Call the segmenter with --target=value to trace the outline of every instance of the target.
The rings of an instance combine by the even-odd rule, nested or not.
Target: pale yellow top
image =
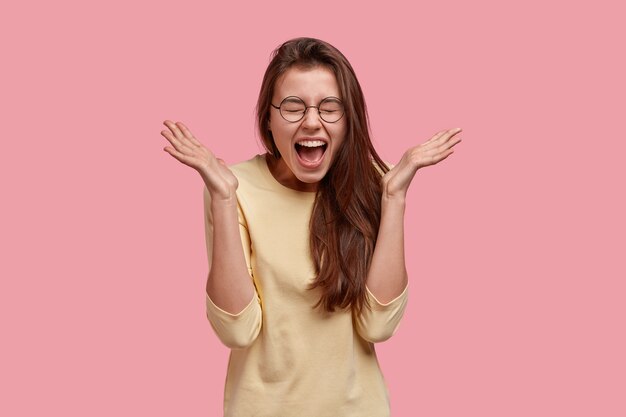
[[[242,311],[234,315],[220,309],[206,296],[207,317],[220,340],[231,349],[224,395],[224,416],[229,417],[381,417],[390,415],[388,394],[372,343],[384,341],[395,333],[404,312],[408,295],[408,285],[399,297],[383,305],[367,290],[371,308],[355,318],[350,311],[327,313],[311,307],[319,300],[320,291],[306,289],[314,277],[314,269],[309,250],[309,224],[315,193],[295,191],[282,185],[272,176],[262,154],[230,167],[240,182],[237,192],[241,236],[248,269],[256,289],[255,297]],[[207,254],[211,258],[213,241],[209,194],[205,186],[204,193]]]

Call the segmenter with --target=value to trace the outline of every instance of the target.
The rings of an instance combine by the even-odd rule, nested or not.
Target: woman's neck
[[[270,172],[277,182],[286,187],[297,191],[306,192],[317,192],[318,183],[306,183],[299,180],[293,173],[289,167],[285,164],[284,159],[280,158],[277,159],[268,154],[265,154],[265,159]]]

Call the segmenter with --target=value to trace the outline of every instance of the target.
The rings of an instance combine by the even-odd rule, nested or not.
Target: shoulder
[[[263,155],[256,155],[253,157],[244,161],[228,165],[228,167],[238,180],[239,184],[237,194],[239,195],[241,190],[249,188],[251,184],[254,184],[260,176],[261,168],[260,162],[264,162]],[[210,201],[210,196],[207,187],[203,183],[203,191],[205,202]]]
[[[256,184],[256,186],[260,186],[259,182],[263,182],[264,175],[263,170],[263,164],[265,164],[265,160],[263,155],[256,155],[245,161],[229,165],[229,168],[238,179],[240,190],[243,185],[244,189],[248,185]]]
[[[237,176],[251,176],[258,175],[259,166],[263,159],[263,155],[256,155],[251,158],[245,161],[244,161],[229,165],[229,167],[233,173]]]
[[[238,181],[238,186],[236,194],[240,204],[247,206],[255,206],[262,203],[266,198],[266,193],[272,189],[271,183],[268,178],[269,174],[264,155],[256,155],[245,161],[229,165],[229,169],[233,172]]]

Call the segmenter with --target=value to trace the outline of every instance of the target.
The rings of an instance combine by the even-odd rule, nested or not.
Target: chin
[[[320,182],[325,176],[327,172],[327,170],[320,170],[320,171],[313,173],[298,173],[298,175],[296,175],[296,178],[303,183],[310,184],[315,184]]]

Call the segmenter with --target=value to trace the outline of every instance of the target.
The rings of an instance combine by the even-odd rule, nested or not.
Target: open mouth
[[[303,140],[295,144],[295,149],[299,158],[304,164],[308,166],[315,165],[319,164],[323,158],[328,145],[326,142],[319,140]]]

